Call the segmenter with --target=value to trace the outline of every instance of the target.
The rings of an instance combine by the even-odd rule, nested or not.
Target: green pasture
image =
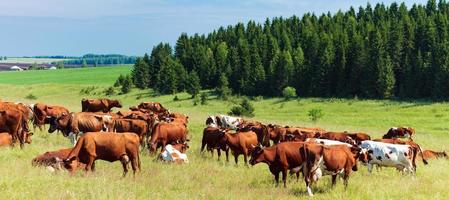
[[[296,182],[295,178],[288,178],[287,188],[275,187],[273,178],[266,164],[261,164],[251,167],[244,166],[242,156],[238,164],[224,162],[224,155],[219,162],[215,154],[213,158],[206,152],[203,156],[199,152],[204,122],[207,116],[227,112],[240,100],[236,97],[228,101],[217,100],[214,96],[210,96],[206,105],[193,106],[193,102],[185,92],[177,94],[181,101],[173,101],[174,95],[156,96],[149,90],[145,91],[134,89],[128,94],[110,96],[121,101],[126,108],[144,101],[157,101],[174,111],[188,114],[190,118],[189,128],[190,146],[188,153],[190,163],[186,165],[171,165],[158,162],[146,152],[141,152],[142,170],[134,179],[131,172],[127,178],[121,178],[122,168],[119,162],[112,163],[97,161],[96,172],[87,174],[81,171],[73,178],[65,172],[51,173],[44,168],[31,167],[31,159],[43,152],[71,146],[69,140],[59,135],[36,130],[32,143],[24,148],[0,148],[0,199],[237,199],[308,199],[303,181]],[[408,102],[381,100],[304,98],[288,101],[278,98],[252,101],[256,110],[254,120],[282,125],[317,126],[334,131],[358,131],[367,132],[375,138],[381,137],[391,126],[414,126],[417,132],[415,141],[425,149],[442,150],[449,150],[449,104],[422,101]],[[8,72],[0,74],[0,99],[4,101],[17,101],[29,103],[41,102],[68,107],[72,111],[80,111],[80,100],[85,97],[91,98],[104,97],[103,91],[113,84],[118,75],[129,73],[130,67],[71,69],[48,71]],[[364,165],[351,175],[348,187],[345,191],[341,180],[334,189],[330,187],[330,177],[326,176],[313,187],[316,199],[449,199],[449,160],[431,160],[429,165],[425,166],[419,161],[416,176],[403,175],[390,168],[384,168],[369,175]],[[313,123],[307,115],[308,111],[315,108],[321,109],[324,115],[317,123]],[[80,90],[90,88],[89,94],[81,94]],[[25,97],[32,93],[37,99],[33,100]]]

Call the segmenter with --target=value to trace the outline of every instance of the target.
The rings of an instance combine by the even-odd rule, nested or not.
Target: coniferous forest
[[[139,88],[153,88],[162,94],[166,94],[188,90],[193,85],[197,85],[204,89],[211,89],[229,87],[234,94],[254,96],[280,96],[285,87],[290,86],[295,88],[299,96],[330,97],[395,98],[422,98],[449,99],[449,4],[444,0],[429,0],[426,5],[414,5],[408,8],[405,4],[394,3],[390,5],[379,4],[356,8],[350,8],[346,11],[317,15],[310,13],[297,17],[268,19],[262,24],[251,21],[245,24],[239,23],[233,26],[221,27],[207,35],[180,35],[174,47],[164,43],[155,46],[150,54],[137,59],[132,74],[133,83]]]

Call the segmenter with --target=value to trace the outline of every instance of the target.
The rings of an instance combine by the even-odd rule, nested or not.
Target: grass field
[[[173,111],[185,113],[190,116],[189,130],[190,146],[188,153],[190,163],[186,165],[168,165],[157,162],[145,152],[141,154],[142,172],[134,178],[130,176],[121,179],[121,164],[97,161],[96,172],[86,175],[82,172],[73,178],[64,172],[50,173],[46,169],[31,167],[31,159],[40,153],[70,146],[69,140],[59,135],[36,131],[31,145],[27,145],[24,150],[5,148],[0,150],[0,199],[169,199],[307,199],[304,183],[289,178],[288,188],[276,188],[271,174],[265,164],[260,164],[253,167],[245,167],[241,159],[237,166],[233,163],[218,162],[208,154],[203,155],[199,154],[200,142],[205,119],[209,115],[228,112],[237,100],[223,102],[211,97],[207,105],[194,106],[186,93],[178,94],[180,101],[173,101],[173,95],[161,96],[153,96],[153,92],[133,90],[130,94],[111,96],[122,101],[125,106],[135,105],[143,101],[158,101]],[[391,127],[400,125],[413,126],[417,129],[416,141],[426,148],[437,150],[449,150],[449,103],[382,101],[376,100],[334,99],[309,98],[287,101],[277,98],[253,102],[256,110],[254,119],[263,122],[270,122],[284,125],[317,126],[330,130],[341,131],[364,131],[375,137],[379,137]],[[419,161],[416,177],[404,176],[392,169],[385,168],[381,171],[368,175],[366,167],[360,167],[358,172],[352,174],[346,192],[340,180],[335,188],[330,188],[330,177],[326,176],[314,186],[315,199],[449,199],[449,192],[447,188],[449,184],[449,160],[432,160],[427,167]],[[44,74],[40,71],[12,73],[0,73],[0,98],[4,101],[19,101],[29,103],[40,102],[63,105],[74,111],[80,111],[80,100],[84,97],[101,97],[104,89],[111,86],[120,73],[127,73],[130,69],[126,67],[120,68],[107,68],[64,70],[51,72],[57,74]],[[316,125],[307,118],[307,112],[314,108],[321,108],[325,115]],[[80,95],[80,90],[95,85],[90,95]],[[31,93],[36,96],[38,100],[29,100],[24,97]]]

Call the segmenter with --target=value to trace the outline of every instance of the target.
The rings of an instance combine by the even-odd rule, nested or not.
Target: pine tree
[[[136,61],[136,62],[131,73],[132,74],[133,82],[136,87],[140,89],[145,89],[149,84],[149,78],[148,73],[149,67],[145,61],[144,63],[144,60],[140,58],[139,57]]]
[[[157,75],[156,83],[155,87],[156,91],[157,91],[162,94],[172,94],[177,92],[178,84],[178,79],[175,68],[177,64],[173,59],[169,57],[161,67]]]
[[[197,73],[193,69],[193,71],[189,73],[186,84],[186,89],[187,93],[191,95],[193,100],[199,93],[201,89],[200,80]]]

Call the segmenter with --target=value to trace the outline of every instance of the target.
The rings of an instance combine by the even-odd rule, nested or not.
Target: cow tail
[[[420,155],[421,155],[423,163],[426,165],[428,164],[428,162],[424,157],[422,149],[420,146],[420,145],[417,144],[417,150],[418,150]]]
[[[311,180],[310,174],[311,162],[309,158],[308,159],[308,154],[306,148],[306,144],[302,144],[299,150],[300,151],[300,155],[302,155],[303,159],[303,174],[304,178]],[[307,171],[307,175],[306,173]]]
[[[81,137],[77,142],[75,146],[72,150],[68,155],[65,160],[66,161],[68,161],[78,156],[81,149],[84,144],[85,141],[85,137]]]

